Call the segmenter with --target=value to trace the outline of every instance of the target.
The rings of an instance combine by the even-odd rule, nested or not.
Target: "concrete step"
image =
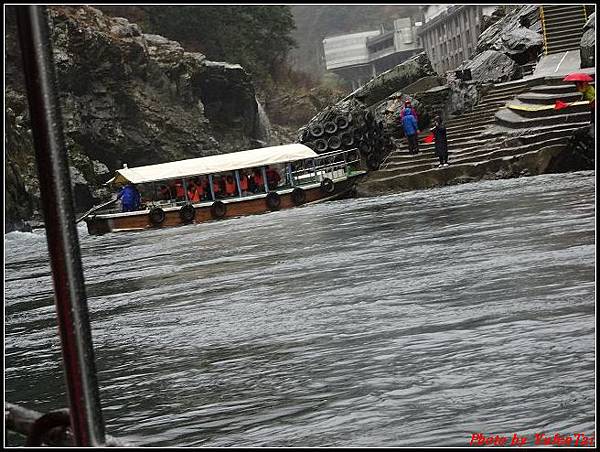
[[[566,32],[566,34],[562,36],[557,35],[549,36],[546,40],[546,44],[547,48],[553,48],[565,46],[571,46],[575,44],[579,44],[581,39],[581,35],[573,32]]]
[[[563,45],[571,45],[574,43],[579,43],[582,35],[572,31],[567,31],[563,34],[559,35],[559,34],[547,36],[546,43],[547,47],[555,47]]]
[[[577,51],[579,47],[574,44],[570,46],[569,45],[565,46],[548,48],[546,51],[548,55],[561,53],[567,51]]]
[[[508,109],[504,109],[496,113],[496,122],[500,125],[512,128],[532,128],[544,126],[556,125],[580,122],[589,122],[590,114],[589,110],[584,112],[580,112],[569,114],[557,114],[541,117],[527,118]]]
[[[584,9],[582,5],[572,4],[557,4],[555,5],[543,5],[544,11],[544,12],[551,11],[572,10],[576,9],[580,11]]]
[[[449,152],[461,151],[462,152],[481,148],[489,143],[500,140],[503,135],[503,132],[498,132],[495,136],[482,138],[478,137],[474,137],[470,140],[459,142],[454,142],[452,143],[448,142],[448,148]],[[402,148],[398,148],[396,152],[387,159],[392,162],[411,161],[418,160],[420,154],[414,155],[408,154],[407,149],[404,153]],[[425,146],[420,146],[420,150],[421,154],[425,155],[429,153],[433,153],[435,149],[435,144],[432,143]]]
[[[560,100],[564,102],[572,102],[577,101],[582,99],[582,94],[576,91],[574,92],[566,92],[553,94],[541,93],[524,93],[517,96],[517,99],[524,103],[531,104],[554,104],[556,100]]]
[[[562,33],[566,31],[578,32],[583,35],[582,27],[584,23],[581,17],[572,19],[564,20],[550,27],[546,27],[546,37],[550,34],[557,34]]]
[[[546,53],[554,53],[565,52],[569,50],[579,50],[579,40],[575,40],[573,41],[562,41],[558,43],[548,43],[546,49]]]
[[[533,93],[541,93],[554,95],[558,95],[573,92],[575,89],[575,85],[571,83],[567,84],[557,85],[542,85],[534,87],[530,90]]]
[[[483,97],[481,101],[482,102],[501,100],[515,95],[528,90],[530,88],[526,85],[518,88],[513,88],[504,90],[497,92],[492,92]]]
[[[481,126],[488,126],[494,123],[495,119],[495,111],[485,120],[476,121],[471,121],[467,120],[455,123],[451,125],[447,125],[448,133],[453,133],[457,131],[461,131],[467,129],[468,129],[474,125]]]
[[[547,29],[550,24],[550,26],[572,18],[574,19],[579,18],[583,21],[585,17],[584,14],[583,7],[577,10],[573,9],[569,9],[557,10],[549,12],[544,11],[544,21]]]
[[[465,127],[463,123],[456,125],[449,125],[447,122],[446,126],[447,130],[447,134],[454,133],[457,131],[461,131],[465,130]],[[493,116],[491,117],[485,121],[479,122],[473,125],[473,127],[482,127],[486,128],[490,126],[489,125],[494,123],[494,119]]]
[[[559,114],[566,115],[589,111],[590,107],[588,103],[577,105],[571,105],[560,110],[555,110],[551,108],[546,108],[542,110],[522,110],[518,108],[509,108],[524,118],[543,118]],[[511,103],[512,106],[518,106],[531,107],[535,105],[531,104],[527,104],[517,100]],[[548,107],[546,103],[545,107]]]
[[[508,101],[514,98],[514,96],[511,96],[506,99],[493,101],[482,103],[477,104],[475,108],[473,108],[472,112],[479,111],[483,111],[493,109],[497,109],[505,105],[507,101]]]
[[[490,124],[473,124],[473,126],[469,128],[454,126],[451,128],[446,126],[447,134],[450,134],[455,137],[465,136],[471,134],[471,135],[480,133],[484,131]]]
[[[481,112],[469,113],[456,118],[452,118],[447,121],[447,125],[452,127],[457,126],[463,126],[468,127],[474,124],[481,124],[485,123],[493,117],[495,113],[498,109],[493,109],[488,112]]]

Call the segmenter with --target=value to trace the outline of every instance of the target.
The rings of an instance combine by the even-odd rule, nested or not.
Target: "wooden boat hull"
[[[190,223],[181,219],[179,208],[164,209],[166,219],[159,225],[152,224],[148,210],[135,212],[99,215],[93,215],[85,219],[89,234],[96,235],[112,232],[144,230],[148,229],[173,227],[193,223],[201,223],[218,219],[223,219],[265,213],[270,211],[290,208],[299,206],[294,203],[291,189],[279,190],[280,200],[279,209],[270,209],[267,200],[267,195],[253,196],[249,199],[239,198],[229,200],[225,199],[219,200],[226,205],[225,215],[221,218],[215,218],[211,209],[213,202],[207,202],[193,205],[195,213],[194,218]],[[335,180],[332,192],[327,192],[318,185],[312,185],[306,188],[302,187],[306,197],[303,205],[347,197],[352,193],[356,183],[364,174],[358,174],[341,180]]]

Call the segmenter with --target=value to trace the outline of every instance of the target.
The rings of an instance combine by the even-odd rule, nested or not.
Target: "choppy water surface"
[[[90,237],[82,227],[80,236],[103,406],[108,432],[135,445],[272,446],[387,446],[468,444],[473,432],[516,434],[594,432],[595,322],[594,171],[479,183],[366,199],[345,200],[250,217],[171,229]],[[6,399],[43,412],[66,405],[45,236],[39,232],[6,234],[5,305]]]

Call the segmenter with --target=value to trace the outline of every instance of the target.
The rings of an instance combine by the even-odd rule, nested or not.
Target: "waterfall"
[[[257,106],[257,113],[254,130],[254,134],[256,139],[268,145],[271,138],[271,127],[269,119],[262,105],[256,97],[255,98]]]

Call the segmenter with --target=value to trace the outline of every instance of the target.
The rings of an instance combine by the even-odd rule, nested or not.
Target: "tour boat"
[[[337,151],[319,155],[305,145],[295,143],[146,166],[119,169],[106,184],[117,188],[132,183],[141,194],[140,210],[126,212],[99,210],[82,218],[87,224],[88,232],[93,235],[111,232],[144,230],[152,228],[162,228],[262,213],[341,198],[349,195],[353,190],[358,179],[367,173],[361,167],[360,152],[356,149]],[[200,187],[204,183],[203,199],[190,199],[188,188],[195,186]],[[261,186],[254,184],[253,191],[249,191],[247,182],[257,176]],[[220,180],[230,183],[228,192],[220,190]],[[173,190],[165,197],[165,189],[178,185],[177,190]],[[273,182],[269,176],[274,170],[279,176]],[[231,190],[235,183],[235,193]]]

